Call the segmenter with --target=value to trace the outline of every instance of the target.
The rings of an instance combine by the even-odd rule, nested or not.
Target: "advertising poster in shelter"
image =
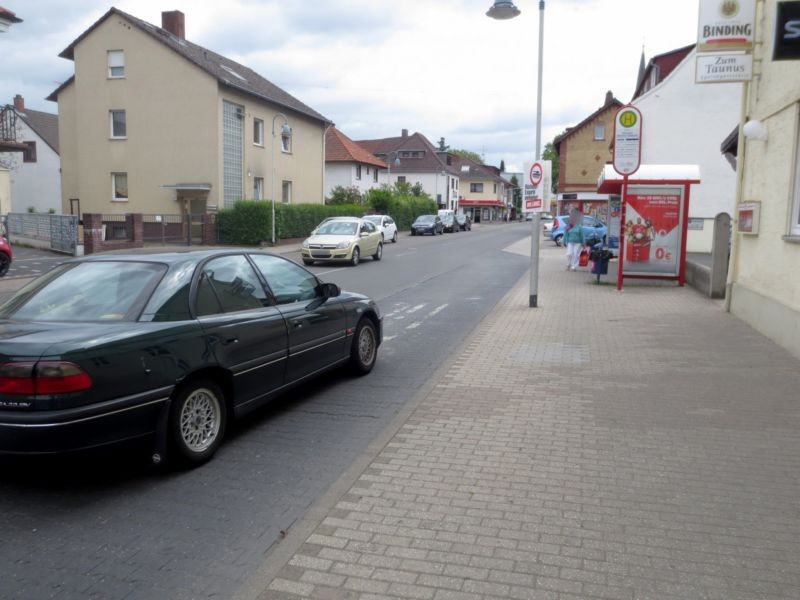
[[[624,259],[624,272],[631,275],[654,276],[677,276],[679,272],[679,264],[682,244],[683,194],[682,188],[649,187],[629,186],[625,199],[626,209],[623,230],[625,238]]]

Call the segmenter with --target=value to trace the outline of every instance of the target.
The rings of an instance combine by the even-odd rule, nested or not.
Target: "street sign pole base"
[[[538,307],[538,299],[537,295],[530,295],[529,298],[529,307]]]

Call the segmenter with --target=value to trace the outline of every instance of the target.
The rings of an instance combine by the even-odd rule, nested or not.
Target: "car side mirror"
[[[317,288],[319,296],[325,299],[337,297],[341,294],[341,290],[339,286],[333,283],[321,282]]]

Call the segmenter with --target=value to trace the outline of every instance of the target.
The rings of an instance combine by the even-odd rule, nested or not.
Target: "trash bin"
[[[590,258],[592,261],[591,273],[596,274],[599,280],[600,275],[608,275],[608,265],[610,260],[613,256],[612,252],[602,246],[602,244],[596,244],[590,254]]]

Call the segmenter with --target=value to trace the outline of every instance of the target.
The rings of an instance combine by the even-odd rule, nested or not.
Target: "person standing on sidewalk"
[[[563,240],[567,250],[566,256],[567,258],[567,270],[576,271],[579,264],[580,253],[586,243],[584,231],[582,225],[582,213],[576,209],[573,209],[570,214],[570,218],[565,231]]]

